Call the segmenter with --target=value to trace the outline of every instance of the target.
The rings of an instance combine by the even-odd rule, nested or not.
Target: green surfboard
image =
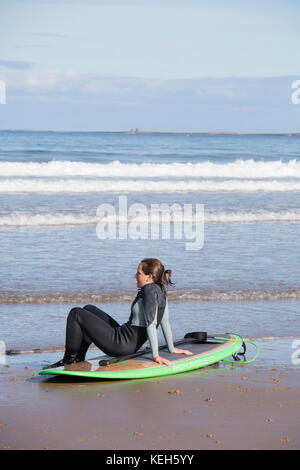
[[[193,339],[185,341],[181,347],[191,351],[193,355],[172,354],[168,352],[167,347],[159,351],[160,356],[166,358],[172,362],[172,368],[164,365],[160,365],[153,361],[151,352],[146,352],[139,356],[105,366],[100,366],[98,361],[109,358],[106,356],[101,356],[81,362],[57,368],[41,370],[39,375],[55,375],[74,376],[104,379],[135,379],[146,378],[169,375],[190,371],[214,364],[235,354],[239,351],[243,344],[243,340],[239,335],[227,333],[214,336],[212,341],[200,341]]]

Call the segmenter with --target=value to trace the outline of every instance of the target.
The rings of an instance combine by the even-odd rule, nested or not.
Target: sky
[[[300,78],[300,0],[99,0],[0,0],[0,84],[6,88],[5,104],[0,104],[0,128],[67,130],[124,130],[135,128],[148,131],[243,132],[300,132],[300,106],[292,102],[292,84]]]

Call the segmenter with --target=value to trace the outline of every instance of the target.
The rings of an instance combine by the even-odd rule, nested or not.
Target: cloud
[[[34,98],[52,101],[56,99],[79,102],[92,102],[145,103],[180,103],[186,106],[229,106],[242,107],[263,106],[269,107],[290,105],[291,83],[295,77],[251,78],[224,77],[220,78],[207,78],[176,80],[158,79],[145,79],[141,78],[104,75],[93,73],[82,74],[74,70],[30,70],[30,63],[23,63],[23,69],[19,62],[8,61],[11,68],[18,68],[18,72],[11,70],[1,75],[10,90],[24,96],[29,95]]]
[[[65,39],[63,38],[68,38],[69,36],[63,34],[53,33],[30,33],[31,36],[45,37],[54,38],[60,38]]]
[[[5,60],[1,60],[0,58],[0,67],[3,67],[11,69],[22,70],[28,70],[32,69],[34,64],[32,62],[24,61]]]
[[[102,75],[94,73],[83,74],[73,70],[30,70],[22,73],[10,72],[4,77],[12,90],[24,93],[49,94],[49,98],[53,98],[54,94],[66,93],[73,94],[77,100],[89,97],[95,97],[103,95],[116,96],[144,95],[150,92],[154,92],[160,89],[163,93],[166,85],[166,80],[143,79],[132,77],[119,77],[107,75]]]

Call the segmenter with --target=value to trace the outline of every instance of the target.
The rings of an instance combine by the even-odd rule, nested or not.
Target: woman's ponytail
[[[175,284],[171,281],[172,271],[173,270],[168,269],[166,270],[164,270],[163,277],[164,278],[163,283],[166,285],[171,285],[171,286]]]

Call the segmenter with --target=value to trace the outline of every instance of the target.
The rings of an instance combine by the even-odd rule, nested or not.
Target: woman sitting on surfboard
[[[138,293],[131,306],[131,312],[129,320],[121,326],[109,315],[100,309],[92,305],[87,305],[83,308],[76,307],[71,309],[67,318],[65,353],[63,359],[45,368],[46,369],[59,367],[76,362],[84,361],[86,353],[91,343],[93,343],[106,354],[110,356],[119,356],[133,354],[149,339],[154,361],[161,365],[172,367],[172,363],[158,354],[157,328],[160,324],[170,353],[191,355],[191,352],[174,347],[169,320],[166,286],[171,285],[171,270],[165,270],[163,264],[158,259],[146,258],[141,261],[135,275],[138,289]]]

